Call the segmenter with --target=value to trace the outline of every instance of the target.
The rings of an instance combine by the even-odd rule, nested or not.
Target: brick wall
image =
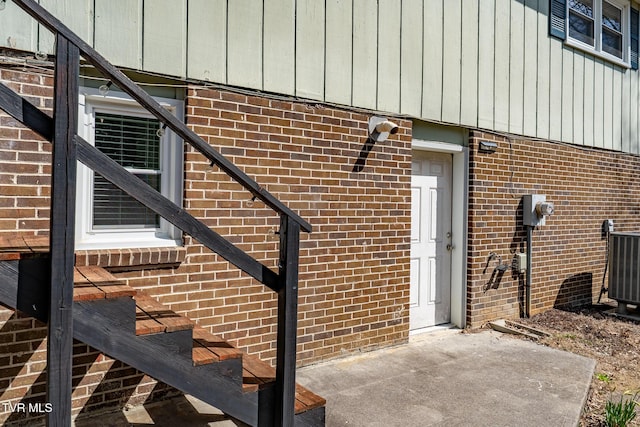
[[[541,226],[533,230],[532,247],[532,314],[557,306],[576,306],[597,300],[601,288],[606,256],[606,242],[601,233],[602,221],[614,218],[616,231],[640,231],[640,177],[637,172],[640,167],[640,158],[632,155],[541,141],[512,139],[481,132],[472,132],[470,136],[470,154],[468,288],[467,316],[470,326],[480,326],[487,321],[499,318],[518,318],[522,312],[524,276],[508,270],[500,279],[490,280],[499,261],[495,259],[487,263],[489,253],[494,252],[502,258],[503,263],[511,263],[515,253],[526,251],[526,232],[522,224],[522,195],[527,194],[543,194],[555,204],[555,213]],[[489,154],[478,152],[479,140],[495,141],[498,145],[497,153]]]
[[[189,126],[314,226],[313,234],[301,234],[299,330],[298,362],[303,365],[353,351],[366,350],[406,341],[408,334],[411,122],[399,119],[400,132],[372,149],[361,172],[352,171],[366,140],[368,115],[319,105],[279,100],[193,86],[187,92],[186,119]],[[136,288],[145,290],[175,311],[180,312],[241,347],[271,362],[275,358],[276,300],[270,292],[186,236],[184,248],[156,250],[79,251],[76,263],[102,265]],[[189,148],[185,154],[185,207],[209,226],[270,267],[277,268],[279,218],[235,183]],[[0,233],[48,234],[50,144],[43,142],[0,110]],[[131,368],[110,359],[77,341],[74,347],[74,414],[84,414],[161,397],[175,392]],[[46,326],[0,306],[0,402],[45,402]],[[51,73],[0,67],[0,79],[40,108],[51,111],[52,84]],[[32,424],[43,417],[28,419],[0,405],[0,422]]]

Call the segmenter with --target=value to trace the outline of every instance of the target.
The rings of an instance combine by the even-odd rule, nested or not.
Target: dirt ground
[[[548,332],[552,336],[539,340],[543,344],[595,359],[597,364],[584,414],[581,421],[581,426],[604,426],[603,413],[607,400],[618,401],[624,392],[640,391],[640,321],[629,320],[608,315],[605,311],[611,309],[611,305],[601,305],[580,309],[576,311],[565,311],[553,309],[528,319],[518,319],[519,323]],[[640,408],[637,408],[638,414],[632,425],[640,425]]]

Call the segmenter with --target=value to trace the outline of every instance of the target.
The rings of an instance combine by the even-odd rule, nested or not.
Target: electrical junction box
[[[534,227],[540,225],[545,225],[545,217],[553,213],[554,208],[552,203],[546,201],[546,195],[525,195],[523,198],[523,224],[526,226],[530,226]]]
[[[526,272],[527,262],[527,257],[526,253],[516,253],[513,262],[513,269],[519,273],[524,273]]]

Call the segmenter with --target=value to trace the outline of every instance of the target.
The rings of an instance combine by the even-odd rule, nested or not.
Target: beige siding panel
[[[550,117],[550,50],[551,42],[548,33],[548,2],[545,0],[539,0],[539,12],[537,16],[538,21],[537,54],[537,73],[536,77],[537,81],[536,128],[536,136],[545,139],[549,139]]]
[[[585,118],[584,113],[584,72],[585,62],[584,55],[580,52],[575,52],[573,66],[573,143],[583,145],[584,143],[584,122]]]
[[[510,41],[510,72],[509,76],[510,80],[509,97],[509,132],[522,135],[523,131],[524,114],[523,110],[524,102],[524,13],[525,6],[520,2],[511,2]]]
[[[116,65],[138,69],[142,69],[142,0],[95,0],[95,36],[94,46],[96,50]]]
[[[353,19],[352,0],[326,0],[326,55],[325,78],[325,101],[348,105],[351,103],[352,65],[352,23]]]
[[[182,77],[186,77],[186,62],[187,42],[186,38],[187,8],[187,0],[145,0],[144,9],[143,54],[143,70],[158,72],[170,75]]]
[[[94,19],[93,4],[93,0],[79,0],[72,2],[68,2],[57,0],[40,0],[40,4],[73,31],[86,42],[91,45],[93,44],[93,25]],[[53,34],[40,24],[39,29],[39,50],[53,54],[55,47]]]
[[[433,0],[424,2],[424,9],[423,72],[423,107],[422,109],[424,118],[438,121],[442,121],[442,99],[443,95],[442,88],[443,34],[443,25],[442,18],[443,14],[442,1],[438,0]]]
[[[409,114],[417,117],[421,117],[423,81],[422,80],[422,58],[420,54],[423,50],[423,2],[420,0],[405,0],[402,2],[401,49],[401,100],[400,113]]]
[[[189,0],[188,7],[188,17],[187,38],[188,42],[187,67],[187,75],[191,78],[219,83],[226,83],[226,17],[226,0]]]
[[[301,97],[322,100],[324,96],[325,42],[325,13],[324,2],[317,1],[297,0],[296,43],[296,95]]]
[[[562,136],[562,82],[563,60],[562,62],[563,48],[562,43],[556,39],[550,37],[550,55],[549,59],[550,75],[550,88],[549,111],[549,139],[554,140],[560,140]]]
[[[613,83],[613,79],[614,69],[610,64],[606,63],[604,65],[604,100],[603,104],[604,108],[604,118],[603,123],[604,133],[603,138],[604,148],[609,149],[613,149],[613,124],[614,120],[613,113],[614,106],[613,105],[613,92],[614,88]]]
[[[228,2],[227,53],[227,81],[230,85],[247,87],[257,89],[262,89],[262,59],[263,13],[262,2],[251,0],[234,0]]]
[[[510,109],[509,107],[510,95],[510,78],[509,74],[510,68],[510,19],[511,0],[496,0],[495,17],[495,61],[494,86],[495,90],[494,97],[494,126],[495,130],[509,132]]]
[[[562,109],[561,140],[565,142],[573,143],[573,77],[574,53],[572,49],[563,49],[562,54],[562,86],[561,95]]]
[[[378,28],[378,109],[382,111],[387,111],[394,112],[399,111],[400,103],[400,44],[401,22],[401,3],[396,0],[379,0],[379,8],[378,15],[383,18]]]
[[[377,98],[377,0],[353,0],[353,66],[352,89],[352,101],[354,105],[366,108],[376,108]]]
[[[622,110],[621,119],[621,130],[622,134],[621,143],[621,150],[624,152],[631,152],[630,139],[630,127],[631,125],[630,120],[632,108],[630,96],[631,88],[631,77],[630,79],[631,71],[629,70],[623,70],[622,79],[622,102],[621,106]],[[637,104],[637,97],[633,102]]]
[[[295,94],[295,0],[264,0],[264,35],[263,46],[264,64],[263,68],[264,90],[291,95]]]
[[[594,118],[593,122],[594,126],[594,147],[604,148],[604,120],[605,115],[604,102],[604,80],[605,76],[603,60],[597,59],[594,62],[594,95],[593,99],[594,113]]]
[[[465,2],[462,11],[462,40],[461,63],[461,93],[460,116],[460,124],[468,126],[476,127],[478,123],[478,12],[478,1]]]
[[[613,71],[612,106],[612,131],[613,133],[612,138],[612,149],[619,151],[622,149],[622,77],[621,70],[617,67],[612,67]]]
[[[528,136],[537,136],[537,80],[538,78],[537,73],[538,49],[534,48],[534,44],[543,42],[540,38],[547,37],[546,32],[542,35],[538,36],[538,0],[526,0],[524,10],[524,38],[523,42],[524,58],[524,77],[523,100],[523,133]]]
[[[495,64],[494,60],[495,32],[495,0],[482,0],[479,5],[479,15],[478,17],[479,27],[483,30],[478,32],[478,80],[479,84],[478,89],[478,127],[488,129],[492,129],[494,125],[494,76]]]
[[[630,103],[629,118],[629,152],[637,154],[639,142],[638,139],[638,125],[639,127],[638,117],[640,104],[640,100],[638,92],[638,80],[637,71],[629,70],[629,99]]]
[[[0,43],[4,46],[17,49],[35,52],[37,49],[37,39],[38,25],[34,19],[24,12],[10,0],[6,0],[5,10],[0,11]]]
[[[584,119],[584,145],[589,146],[594,146],[594,67],[595,63],[591,57],[585,55],[584,62],[584,105],[583,103],[584,113],[583,115]]]
[[[461,69],[460,65],[462,48],[460,23],[462,18],[462,9],[461,0],[446,0],[444,3],[443,17],[444,25],[443,60],[442,64],[443,72],[442,121],[452,123],[459,123],[460,119],[461,87]]]

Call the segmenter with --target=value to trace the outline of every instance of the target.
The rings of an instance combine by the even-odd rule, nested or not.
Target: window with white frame
[[[93,89],[82,88],[80,98],[79,135],[126,169],[136,177],[144,181],[176,204],[181,206],[183,146],[182,141],[167,129],[163,130],[161,122],[125,95],[114,91],[105,97]],[[81,249],[97,249],[175,246],[180,244],[180,231],[155,213],[87,167],[78,162],[78,172],[76,222],[76,248]],[[182,101],[174,99],[155,99],[180,119],[182,114]]]
[[[567,9],[566,15],[568,32],[566,42],[572,46],[598,54],[616,62],[629,65],[630,21],[629,17],[630,3],[624,0],[568,0],[566,5]]]

